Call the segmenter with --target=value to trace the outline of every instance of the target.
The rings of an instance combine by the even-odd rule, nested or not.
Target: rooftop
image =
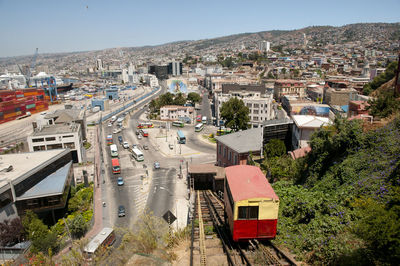
[[[72,161],[60,168],[55,172],[54,172],[42,180],[19,197],[17,197],[17,200],[25,200],[33,198],[37,198],[46,196],[50,196],[62,194],[68,177],[68,174],[72,165]]]
[[[70,125],[60,124],[56,124],[42,127],[41,129],[36,129],[32,135],[33,136],[41,136],[58,134],[71,133],[77,132],[79,130],[80,126],[80,124],[76,123],[74,123]]]
[[[190,164],[189,167],[188,173],[195,173],[193,174],[205,173],[216,174],[215,179],[223,179],[225,175],[225,169],[222,167],[216,166],[213,164]]]
[[[265,176],[259,168],[255,166],[245,165],[237,165],[235,166],[225,167],[226,179],[229,185],[230,190],[233,198],[235,202],[248,199],[261,198],[267,198],[272,199],[279,200],[278,196],[277,196],[272,187],[269,183]]]
[[[24,177],[32,175],[39,167],[41,168],[52,163],[55,160],[69,152],[69,149],[55,149],[57,150],[38,151],[34,152],[13,154],[0,155],[0,168],[3,169],[3,168],[12,165],[12,170],[8,172],[4,171],[0,171],[0,194],[4,188],[10,181],[14,183],[19,179],[23,180]]]
[[[227,146],[239,153],[245,153],[251,151],[260,151],[262,148],[262,127],[258,128],[254,128],[225,135],[216,137],[217,141],[222,143]]]
[[[292,118],[297,127],[302,128],[318,128],[324,125],[331,124],[332,124],[332,122],[329,118],[310,115],[293,115]]]

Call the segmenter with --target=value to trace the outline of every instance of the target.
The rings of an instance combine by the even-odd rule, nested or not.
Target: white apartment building
[[[185,106],[171,105],[166,105],[168,106],[161,107],[160,110],[160,116],[161,120],[178,120],[180,116],[181,117],[187,117],[191,119],[191,121],[194,121],[194,107]]]
[[[71,124],[57,124],[45,126],[40,126],[34,130],[32,135],[28,136],[27,140],[29,149],[30,152],[47,150],[60,149],[64,149],[68,148],[71,149],[71,152],[74,163],[80,163],[84,162],[86,158],[85,154],[85,150],[83,146],[81,127],[79,123],[73,123]]]
[[[158,87],[159,85],[158,80],[156,76],[151,74],[147,74],[143,76],[144,81],[151,87],[154,88],[154,87]]]
[[[273,94],[262,94],[261,92],[241,91],[235,91],[227,94],[223,94],[222,92],[216,94],[215,103],[216,117],[218,121],[221,119],[220,115],[220,111],[222,104],[228,101],[231,97],[236,97],[243,100],[244,104],[249,108],[249,112],[250,124],[254,127],[259,127],[264,121],[274,119],[275,117],[275,112],[273,106]]]
[[[321,117],[310,115],[293,115],[291,117],[294,122],[293,125],[292,142],[292,146],[294,150],[296,149],[308,147],[309,146],[309,142],[311,138],[312,133],[317,130],[322,126],[326,126],[332,124],[331,120],[326,117]]]

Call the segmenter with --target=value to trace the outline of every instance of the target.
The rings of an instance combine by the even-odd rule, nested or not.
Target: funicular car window
[[[258,206],[244,206],[238,208],[238,219],[258,219]]]
[[[248,207],[249,211],[248,219],[258,219],[258,208],[259,210],[258,206],[250,206]]]
[[[238,207],[238,219],[247,219],[247,207]]]

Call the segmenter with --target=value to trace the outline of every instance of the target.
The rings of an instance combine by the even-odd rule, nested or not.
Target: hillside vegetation
[[[305,157],[296,161],[292,178],[278,181],[273,186],[281,200],[277,239],[275,241],[290,248],[300,259],[312,264],[396,264],[400,259],[400,190],[400,117],[398,116],[392,122],[376,130],[364,132],[361,121],[336,119],[333,126],[323,128],[314,134],[311,141],[312,151]]]

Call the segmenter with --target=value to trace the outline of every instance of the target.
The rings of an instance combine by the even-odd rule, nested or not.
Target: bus
[[[226,128],[221,128],[217,130],[216,135],[218,136],[227,135],[225,134],[230,134],[231,132],[231,130]]]
[[[132,151],[132,155],[138,162],[143,161],[144,161],[144,156],[142,152],[137,148],[133,148]]]
[[[180,127],[184,127],[184,122],[180,121],[173,121],[172,124],[172,126]]]
[[[137,127],[138,129],[149,128],[153,128],[154,126],[152,122],[139,122]]]
[[[115,233],[113,229],[112,228],[104,227],[84,248],[84,258],[88,261],[92,261],[93,257],[97,251],[101,251],[112,245],[115,241]]]
[[[114,158],[113,160],[112,158],[112,173],[115,174],[120,174],[121,172],[121,170],[118,158]]]
[[[182,131],[180,130],[178,130],[177,133],[177,137],[178,143],[183,144],[187,143],[186,142],[186,139]]]
[[[118,152],[117,145],[115,144],[114,144],[110,145],[111,158],[112,157],[118,157]]]
[[[197,122],[201,122],[202,118],[202,116],[201,115],[197,115],[196,120]]]
[[[109,145],[113,144],[113,139],[112,135],[107,135],[106,139],[107,145]]]
[[[195,128],[195,132],[199,132],[203,130],[204,126],[204,124],[200,123],[196,125]]]

